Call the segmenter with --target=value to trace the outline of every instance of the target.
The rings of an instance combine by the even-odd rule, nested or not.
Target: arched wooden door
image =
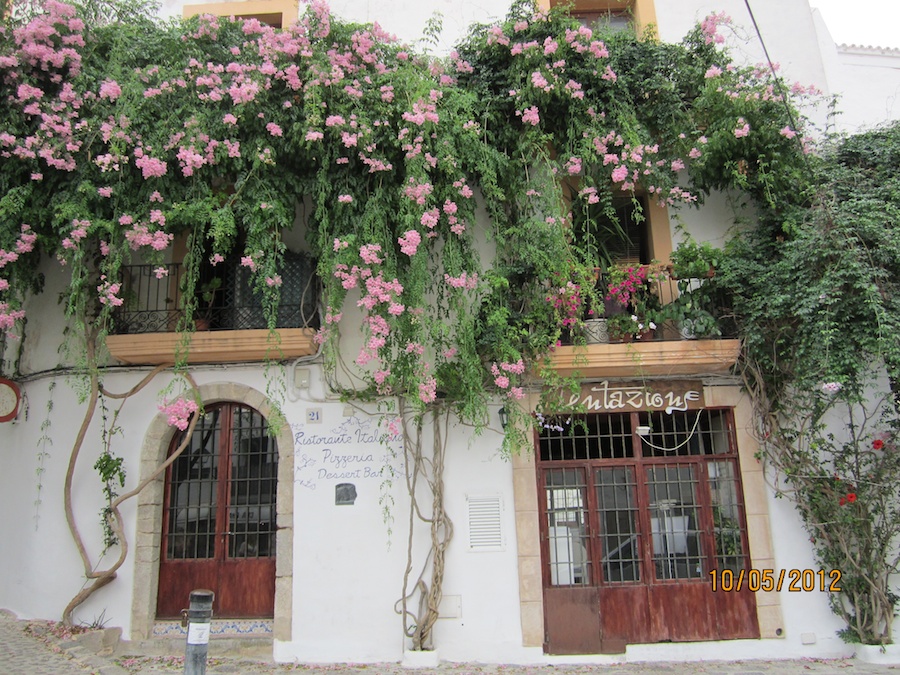
[[[193,589],[209,589],[215,592],[214,616],[224,618],[264,618],[274,616],[275,572],[275,537],[278,451],[275,439],[266,434],[266,421],[257,410],[234,403],[210,405],[195,427],[189,445],[168,469],[166,475],[157,611],[157,618],[177,617],[186,606]],[[185,436],[179,434],[173,439],[170,454],[176,449]]]

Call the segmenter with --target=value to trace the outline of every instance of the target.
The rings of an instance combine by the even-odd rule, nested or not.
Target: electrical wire
[[[752,9],[749,0],[743,0],[756,33],[770,71],[772,75],[782,103],[788,116],[792,129],[799,130],[798,125],[790,106],[788,103],[788,93],[783,83],[782,79],[777,73],[774,63],[771,58]],[[805,152],[802,154],[804,165],[809,173],[811,179],[815,179],[815,173],[809,160]],[[802,141],[799,134],[795,137],[800,140],[795,141],[800,145],[802,151]]]
[[[644,436],[640,436],[643,443],[644,443],[651,448],[669,453],[675,452],[689,443],[696,433],[703,410],[699,410],[695,422],[691,431],[687,438],[682,442],[671,448],[656,445],[652,443]]]

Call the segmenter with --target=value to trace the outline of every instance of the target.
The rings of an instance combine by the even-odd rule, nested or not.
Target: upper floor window
[[[601,243],[612,264],[647,264],[651,262],[650,232],[646,197],[642,196],[614,198],[613,203],[616,217],[614,221],[606,215],[601,213],[597,215],[599,230],[602,235]]]
[[[588,245],[595,253],[596,265],[603,268],[613,264],[635,265],[649,264],[653,258],[652,234],[649,217],[648,200],[644,194],[613,197],[611,204],[598,203],[581,205],[573,210],[574,221],[573,226],[575,236]]]
[[[579,20],[584,25],[594,29],[598,27],[608,27],[615,31],[633,27],[636,33],[641,34],[649,27],[656,24],[655,0],[573,0],[540,0],[541,7],[546,8],[563,5],[569,5],[571,15]]]
[[[185,5],[183,9],[183,17],[187,18],[193,16],[207,14],[226,17],[233,16],[237,19],[256,20],[273,28],[280,29],[288,26],[298,18],[298,4],[296,0],[249,0],[238,2],[219,2]]]
[[[625,30],[632,24],[632,17],[630,11],[626,9],[608,9],[606,10],[573,10],[569,13],[583,25],[592,29],[603,28],[607,27],[614,31]]]

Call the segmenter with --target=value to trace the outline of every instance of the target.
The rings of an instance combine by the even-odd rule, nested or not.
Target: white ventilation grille
[[[501,524],[502,502],[500,495],[491,496],[467,496],[469,535],[469,549],[473,551],[496,551],[503,550],[504,544]]]

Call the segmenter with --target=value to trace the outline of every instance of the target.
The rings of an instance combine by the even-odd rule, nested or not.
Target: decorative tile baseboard
[[[212,638],[225,638],[270,637],[274,636],[274,619],[214,619],[211,623],[210,634]],[[154,623],[152,635],[155,638],[169,638],[186,637],[187,629],[182,627],[180,621],[175,620],[171,621],[158,621]]]

